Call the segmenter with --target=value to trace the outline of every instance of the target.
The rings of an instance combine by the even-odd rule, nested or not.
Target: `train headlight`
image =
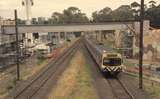
[[[105,69],[106,67],[107,66],[103,66],[102,64],[102,69]]]

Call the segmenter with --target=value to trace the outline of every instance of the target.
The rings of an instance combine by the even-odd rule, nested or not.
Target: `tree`
[[[152,8],[156,7],[155,3],[156,5],[156,2],[152,0],[150,1],[149,2],[150,6],[149,4],[150,8]]]
[[[123,5],[121,6],[117,9],[112,12],[112,14],[113,18],[112,16],[113,20],[119,20],[123,21],[128,20],[133,20],[134,17],[133,16],[131,7],[128,5]]]
[[[84,23],[89,22],[89,20],[85,13],[82,13],[80,9],[76,7],[70,7],[66,9],[62,12],[64,13],[54,12],[49,20],[51,21],[48,23],[53,24],[62,24],[77,23]]]
[[[112,16],[111,12],[112,14],[112,9],[108,7],[105,7],[105,8],[99,11],[99,16],[100,18],[101,16],[100,21],[104,22],[112,20]]]
[[[109,15],[112,11],[112,9],[108,7],[103,8],[102,10],[100,10],[99,14]]]
[[[76,7],[69,7],[69,8],[63,11],[64,24],[65,23],[84,23],[89,22],[89,20],[85,13],[82,13],[80,9]]]
[[[131,8],[137,8],[138,7],[139,9],[140,5],[140,4],[136,2],[132,2],[134,3],[131,3]]]
[[[58,24],[63,23],[63,14],[62,14],[58,12],[54,12],[51,17],[50,21],[52,21],[49,23],[54,24]]]
[[[130,5],[132,10],[133,15],[136,21],[137,20],[139,19],[140,11],[140,4],[136,2],[132,2],[134,3],[130,3],[132,4]]]
[[[158,7],[155,7],[147,9],[147,11],[145,13],[145,18],[149,20],[150,20],[152,26],[160,26],[160,19],[159,21],[160,17],[160,6],[156,6]]]
[[[96,22],[101,22],[114,21],[118,21],[133,20],[134,19],[132,11],[131,6],[127,5],[123,5],[121,6],[115,10],[113,11],[108,7],[107,7],[103,9],[98,12],[99,11],[96,11],[92,13],[93,21]]]
[[[93,21],[96,22],[105,22],[113,20],[112,19],[112,9],[108,7],[106,7],[104,8],[98,12],[99,11],[96,11],[92,13]]]
[[[99,21],[98,18],[99,20],[98,16],[98,12],[96,11],[92,13],[93,22],[99,22]]]

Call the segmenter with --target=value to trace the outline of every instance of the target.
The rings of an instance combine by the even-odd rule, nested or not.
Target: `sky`
[[[33,0],[34,2],[34,6],[32,8],[32,17],[50,17],[53,12],[61,12],[65,9],[66,9],[71,6],[77,7],[81,9],[82,12],[87,14],[87,16],[91,17],[92,12],[96,11],[108,6],[109,7],[113,9],[115,9],[119,7],[120,5],[124,5],[129,4],[135,1],[139,2],[140,4],[140,0]],[[18,17],[24,19],[25,19],[25,9],[22,5],[22,0],[0,0],[0,16],[2,16],[4,18],[13,18],[14,14],[14,9],[17,9],[18,13]],[[155,0],[153,1],[157,1],[158,4],[160,4],[160,0]],[[145,3],[147,3],[151,0],[145,0]]]

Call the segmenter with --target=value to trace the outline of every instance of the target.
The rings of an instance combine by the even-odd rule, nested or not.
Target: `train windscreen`
[[[122,61],[121,58],[104,58],[103,61],[103,65],[108,66],[117,66],[121,65]]]

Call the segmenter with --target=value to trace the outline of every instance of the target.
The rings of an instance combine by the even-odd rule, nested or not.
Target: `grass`
[[[102,41],[104,42],[104,46],[111,48],[113,48],[114,43],[112,42],[114,41],[104,40],[106,41]]]
[[[151,81],[150,83],[146,83],[144,84],[145,88],[146,91],[151,95],[152,99],[160,99],[160,93],[159,95],[160,91],[160,86],[151,84]]]
[[[37,73],[39,71],[45,66],[46,66],[49,61],[49,59],[38,59],[32,60],[34,62],[32,63],[29,59],[29,64],[24,63],[20,64],[20,76],[21,78],[19,79],[23,80],[27,80],[30,77]],[[0,74],[0,99],[2,99],[9,94],[10,91],[15,87],[16,81],[16,67],[12,67],[14,68],[14,72],[8,73],[4,74],[6,75]],[[74,41],[70,43],[66,46],[67,45],[63,46],[63,47],[61,51],[62,52],[69,46],[70,46],[77,40],[79,39],[75,39]]]
[[[143,82],[144,89],[148,94],[149,92],[149,96],[150,95],[152,99],[160,99],[160,93],[159,95],[160,91],[160,85],[158,83],[154,83],[151,81],[147,79],[147,76],[146,78],[144,74],[144,79],[143,80],[144,84]],[[139,78],[137,77],[139,77],[138,74],[129,74],[135,77],[138,82],[138,80]]]
[[[124,58],[123,63],[125,66],[134,67],[135,65],[135,63],[129,62],[126,58],[125,60]]]
[[[1,78],[0,83],[0,99],[4,99],[2,98],[9,94],[9,90],[10,92],[15,85],[16,81],[16,76],[11,74],[10,74],[8,75],[7,75]]]
[[[45,58],[40,58],[39,60],[38,58],[37,65],[41,65],[41,64],[48,59]]]
[[[77,52],[70,62],[69,66],[62,75],[60,79],[58,80],[57,85],[50,94],[49,97],[49,99],[98,99],[94,88],[92,84],[92,79],[90,73],[89,65],[86,64],[85,59],[85,58],[81,52]]]
[[[30,68],[26,66],[20,66],[22,67],[21,70],[21,80],[26,80],[30,77],[37,73],[39,71],[45,66],[46,66],[49,61],[48,59],[44,59],[42,60],[38,60],[38,61],[35,65],[35,66],[30,67]]]

